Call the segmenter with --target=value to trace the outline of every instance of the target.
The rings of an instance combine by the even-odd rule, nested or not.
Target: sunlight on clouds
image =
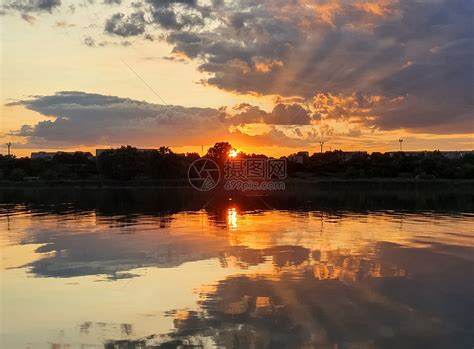
[[[334,16],[336,12],[340,10],[340,4],[336,1],[328,1],[320,3],[316,3],[311,0],[305,1],[303,3],[307,7],[313,10],[318,19],[327,24],[334,26]]]
[[[42,96],[52,96],[59,91],[83,91],[100,95],[128,97],[131,101],[96,113],[108,112],[107,121],[99,127],[100,117],[84,125],[85,105],[76,121],[64,117],[65,105],[55,106],[56,114],[26,109],[20,105],[2,108],[0,142],[13,141],[18,149],[91,147],[95,144],[110,145],[131,144],[154,147],[157,139],[183,149],[224,140],[239,142],[239,146],[262,147],[287,149],[312,148],[322,139],[336,147],[354,149],[392,150],[394,141],[405,136],[408,149],[472,149],[472,100],[468,70],[471,66],[474,42],[470,37],[472,29],[468,15],[469,1],[356,0],[245,1],[217,2],[199,1],[187,2],[114,2],[112,6],[102,2],[9,2],[4,5],[2,47],[6,53],[2,62],[2,81],[9,90],[2,93],[2,103]],[[173,123],[162,119],[160,103],[184,107],[190,119]],[[195,121],[195,107],[207,108],[225,116]],[[147,110],[136,107],[145,100],[144,104],[158,115],[149,115]],[[82,132],[80,126],[90,129],[81,141],[77,138]],[[112,110],[124,117],[119,120],[110,116]]]
[[[390,5],[396,4],[398,1],[387,0],[383,1],[384,0],[380,0],[377,2],[365,2],[357,3],[356,2],[355,7],[368,13],[378,16],[383,16],[389,14],[393,12],[392,8],[394,8]]]
[[[278,60],[272,60],[266,59],[263,57],[253,57],[252,60],[255,65],[256,70],[259,72],[266,73],[270,72],[273,68],[274,67],[279,67],[283,66],[283,62],[282,62]]]

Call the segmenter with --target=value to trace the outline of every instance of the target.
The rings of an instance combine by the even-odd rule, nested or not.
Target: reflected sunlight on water
[[[166,342],[170,349],[200,344],[204,348],[322,348],[347,347],[368,348],[429,346],[434,347],[461,347],[474,339],[472,328],[474,244],[471,213],[426,211],[368,210],[274,209],[265,206],[248,208],[233,201],[224,201],[203,209],[145,212],[127,209],[122,212],[109,212],[96,208],[82,209],[70,204],[35,206],[23,203],[1,205],[2,285],[2,340],[5,348],[152,348]]]

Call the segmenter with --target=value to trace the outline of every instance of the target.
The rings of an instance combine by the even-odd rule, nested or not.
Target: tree
[[[123,145],[121,148],[103,151],[98,158],[98,169],[106,178],[124,180],[129,180],[134,178],[138,172],[139,158],[139,153],[138,149],[130,146],[125,147]]]
[[[226,142],[217,142],[213,147],[209,148],[207,153],[205,157],[210,158],[215,161],[219,163],[223,163],[227,158],[229,151],[233,149],[232,145],[230,143]]]
[[[10,174],[10,179],[16,181],[22,181],[26,175],[26,173],[23,169],[19,168],[14,168]]]
[[[158,152],[162,155],[172,154],[173,153],[171,149],[169,147],[165,146],[161,146],[158,151]]]

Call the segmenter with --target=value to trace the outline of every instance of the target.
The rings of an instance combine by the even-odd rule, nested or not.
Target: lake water
[[[183,190],[48,190],[2,190],[0,197],[2,267],[1,272],[1,325],[2,348],[46,348],[50,349],[81,348],[210,348],[243,349],[286,348],[472,348],[474,344],[474,244],[472,194],[440,195],[412,193],[383,195],[341,192],[331,194],[306,191],[275,198],[204,194]]]

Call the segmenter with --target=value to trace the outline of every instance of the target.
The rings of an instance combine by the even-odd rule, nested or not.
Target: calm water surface
[[[455,200],[455,209],[436,209],[437,204],[425,199],[419,208],[404,209],[413,199],[373,199],[386,204],[375,210],[367,198],[358,196],[351,207],[342,207],[336,202],[347,202],[347,197],[328,204],[327,197],[307,197],[272,200],[268,198],[212,197],[198,198],[177,192],[120,193],[112,190],[105,193],[76,193],[72,196],[48,191],[23,197],[12,193],[2,197],[0,226],[2,258],[1,280],[2,348],[223,348],[227,349],[306,348],[472,348],[474,344],[474,240],[472,211]]]

